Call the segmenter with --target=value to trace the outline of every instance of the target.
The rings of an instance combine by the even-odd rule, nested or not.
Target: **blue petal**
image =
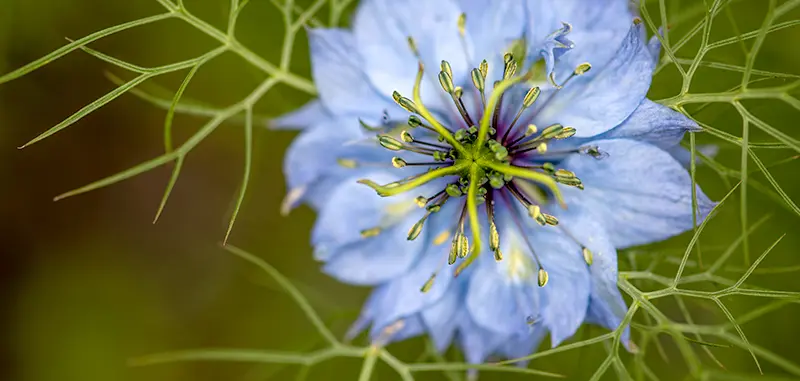
[[[553,227],[539,227],[534,230],[531,240],[544,268],[549,274],[549,281],[540,291],[542,298],[540,315],[543,325],[550,330],[553,348],[573,335],[585,319],[590,297],[590,278],[589,273],[581,255],[581,248],[569,238]]]
[[[597,141],[592,143],[609,156],[599,160],[583,155],[572,155],[561,163],[563,167],[576,173],[586,187],[580,197],[570,202],[576,207],[591,210],[601,220],[610,236],[612,244],[619,249],[663,240],[692,228],[692,197],[691,180],[687,171],[668,153],[650,144],[623,139]],[[714,205],[698,187],[697,192],[699,222],[706,217]]]
[[[539,54],[543,59],[545,63],[545,69],[548,76],[552,74],[555,75],[555,61],[561,57],[564,54],[575,47],[575,45],[573,41],[569,39],[567,35],[571,32],[572,28],[571,24],[563,23],[561,28],[557,29],[552,33],[546,37],[544,41],[538,46],[534,52],[534,54]],[[568,73],[572,71],[567,71]],[[554,76],[553,78],[558,78]]]
[[[514,359],[524,357],[534,353],[547,333],[547,330],[541,325],[538,324],[533,327],[531,333],[524,335],[510,338],[507,342],[501,345],[498,351],[500,354],[509,359]],[[517,363],[515,364],[522,367],[527,366],[528,360]]]
[[[318,260],[328,260],[335,249],[351,243],[364,241],[360,232],[364,230],[382,226],[386,216],[386,209],[398,200],[378,196],[375,191],[364,185],[357,183],[361,176],[345,178],[337,188],[327,190],[331,193],[332,201],[321,209],[312,232],[312,242],[315,247],[315,255]],[[365,175],[373,181],[387,183],[394,180],[394,176],[387,172],[373,171]]]
[[[657,65],[660,59],[660,53],[662,45],[660,40],[659,35],[663,36],[663,27],[658,29],[658,35],[653,36],[648,43],[648,48],[653,58],[654,65]]]
[[[354,36],[350,31],[339,29],[312,29],[308,30],[314,81],[319,92],[321,101],[331,112],[341,115],[353,114],[360,116],[378,116],[385,109],[399,110],[397,106],[389,102],[387,97],[380,95],[372,85],[364,72],[364,61],[358,53]]]
[[[369,334],[370,340],[381,346],[382,346],[394,341],[401,341],[405,339],[423,334],[425,331],[425,326],[420,315],[412,315],[399,320],[393,321],[391,326],[377,326],[373,324]],[[350,341],[354,339],[372,323],[380,313],[378,305],[386,296],[385,289],[379,288],[372,292],[365,303],[359,316],[356,321],[352,324],[345,335],[345,340]]]
[[[420,316],[418,315],[414,315],[403,318],[401,321],[396,322],[397,325],[382,329],[378,329],[374,324],[370,332],[370,339],[377,344],[382,346],[392,342],[401,341],[414,337],[419,336],[425,333],[425,327]]]
[[[287,211],[306,199],[307,194],[311,193],[313,188],[321,183],[324,177],[334,177],[346,174],[346,170],[337,164],[336,160],[340,155],[341,148],[344,143],[360,136],[358,120],[351,118],[328,118],[303,131],[292,143],[287,150],[283,166],[287,184],[291,196],[283,211]]]
[[[381,286],[385,293],[383,298],[376,305],[380,312],[374,321],[375,326],[384,326],[404,317],[412,315],[437,302],[448,290],[453,274],[453,266],[448,266],[444,261],[449,250],[449,245],[435,245],[431,242],[427,242],[428,248],[421,256],[416,264],[409,271]],[[437,274],[432,287],[426,292],[421,292],[421,287],[428,281],[432,274]]]
[[[300,108],[296,110],[270,121],[268,128],[275,129],[281,130],[286,129],[303,129],[324,120],[332,118],[329,113],[317,98],[307,103]]]
[[[510,337],[485,329],[473,321],[466,309],[462,309],[456,319],[458,325],[459,337],[458,335],[459,343],[468,363],[478,364],[483,363],[489,355],[497,351],[500,346]]]
[[[519,333],[526,329],[526,317],[530,316],[535,310],[528,309],[522,310],[518,306],[518,299],[534,299],[536,295],[529,291],[520,296],[522,290],[531,290],[530,283],[525,288],[515,285],[507,274],[502,273],[502,269],[494,263],[486,263],[478,266],[471,275],[468,291],[466,297],[466,307],[475,323],[487,330],[507,335]],[[490,256],[491,254],[485,252],[482,256]],[[525,300],[526,305],[533,304]]]
[[[421,313],[422,319],[438,352],[443,352],[450,346],[458,326],[456,323],[456,315],[461,302],[461,281],[457,280],[443,295],[438,301],[427,307]]]
[[[699,131],[699,127],[694,121],[682,114],[667,107],[648,100],[644,99],[635,111],[620,125],[596,137],[595,139],[631,139],[649,143],[663,149],[668,149],[679,144],[686,132]]]
[[[596,216],[592,211],[581,207],[579,203],[571,202],[583,196],[581,191],[573,188],[564,192],[564,196],[569,206],[569,211],[559,214],[560,224],[582,245],[590,250],[593,255],[593,261],[589,268],[591,279],[591,289],[590,300],[586,320],[591,323],[613,330],[619,326],[628,309],[621,295],[617,285],[618,271],[617,252],[608,234],[602,224],[602,219]],[[627,344],[629,337],[629,328],[625,327],[622,337],[623,343]],[[582,256],[582,252],[577,254]]]
[[[489,67],[489,74],[486,80],[486,84],[492,84],[496,80],[500,80],[503,72],[503,56],[515,41],[523,38],[525,31],[526,16],[524,2],[517,1],[459,0],[460,6],[466,16],[466,32],[473,44],[474,49],[471,53],[471,67],[477,67],[482,60],[487,60]],[[491,92],[491,86],[488,86],[487,95]],[[466,86],[470,86],[469,80]]]
[[[428,77],[435,78],[441,60],[447,60],[451,63],[456,83],[462,83],[468,72],[468,59],[460,41],[457,24],[461,11],[454,0],[421,1],[405,0],[367,0],[362,2],[356,14],[354,24],[354,32],[360,54],[364,59],[363,69],[381,94],[389,97],[395,89],[410,99],[417,71],[417,60],[408,45],[408,36],[413,37],[426,68]],[[425,80],[422,94],[429,108],[441,102],[440,89],[435,81]],[[467,38],[467,51],[471,50],[471,41]]]
[[[598,135],[618,125],[630,116],[643,100],[650,86],[653,64],[650,54],[642,40],[641,32],[644,25],[640,23],[632,26],[622,44],[611,61],[594,76],[576,78],[552,97],[548,105],[543,108],[535,120],[535,124],[544,126],[556,123],[571,126],[577,129],[576,137],[584,137]]]
[[[382,233],[378,236],[365,239],[361,242],[352,243],[336,249],[323,268],[324,272],[343,282],[358,285],[375,285],[388,281],[405,273],[418,258],[425,248],[424,240],[407,241],[407,227],[416,222],[416,218],[409,218],[403,227],[396,226]]]
[[[563,23],[571,23],[572,31],[566,36],[573,43],[570,50],[564,51],[556,70],[558,81],[562,81],[580,63],[589,62],[597,69],[602,69],[611,58],[615,50],[623,40],[633,16],[629,8],[627,0],[541,0],[524,2],[528,8],[529,26],[529,38],[531,53],[536,54],[552,32],[560,29]]]
[[[474,266],[474,272],[469,275],[470,280],[466,298],[466,307],[475,322],[485,329],[504,334],[516,334],[529,332],[528,320],[535,318],[540,311],[539,288],[536,284],[536,267],[531,253],[513,220],[509,212],[498,207],[497,219],[499,232],[502,232],[500,248],[504,257],[502,261],[494,261],[492,253],[485,252]]]

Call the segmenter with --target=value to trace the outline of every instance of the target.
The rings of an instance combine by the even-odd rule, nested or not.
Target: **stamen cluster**
[[[467,258],[455,269],[456,276],[475,260],[481,249],[481,227],[477,206],[485,205],[489,228],[489,246],[498,262],[504,257],[500,249],[500,236],[495,219],[495,207],[498,202],[506,203],[511,213],[518,213],[518,209],[511,204],[515,200],[527,210],[529,217],[542,226],[558,226],[560,221],[554,216],[543,211],[555,201],[564,206],[557,183],[583,189],[583,184],[574,172],[557,168],[552,158],[576,151],[600,159],[603,155],[595,146],[581,147],[567,151],[551,151],[549,145],[552,141],[568,139],[577,133],[575,128],[554,124],[541,129],[534,124],[518,122],[533,119],[529,114],[523,118],[523,113],[534,105],[542,93],[538,86],[532,86],[525,95],[513,120],[507,123],[502,116],[504,95],[509,89],[532,79],[534,66],[523,74],[517,74],[517,62],[511,54],[505,54],[502,80],[494,83],[491,95],[487,99],[485,83],[490,68],[486,60],[471,71],[472,84],[482,107],[474,118],[464,101],[464,88],[454,85],[451,65],[446,61],[442,61],[438,79],[441,88],[451,99],[463,123],[447,126],[435,118],[422,102],[420,94],[420,83],[423,79],[424,67],[420,62],[412,100],[394,91],[393,98],[396,103],[411,114],[407,122],[409,129],[403,129],[398,136],[385,133],[378,135],[378,141],[382,147],[392,151],[406,151],[432,157],[432,162],[410,162],[400,157],[392,157],[392,165],[397,168],[413,166],[428,166],[427,171],[382,186],[369,180],[360,180],[384,198],[406,192],[437,179],[455,178],[433,196],[420,196],[415,199],[417,206],[427,209],[425,215],[409,229],[408,240],[415,240],[422,231],[425,223],[432,214],[439,212],[446,203],[463,198],[460,215],[455,223],[447,262],[451,265],[456,263],[458,258]],[[538,285],[544,287],[549,276],[529,242],[529,247],[538,267]],[[587,63],[578,66],[563,84],[554,84],[556,91],[573,78],[589,71],[591,66]],[[592,252],[583,247],[583,255],[587,265],[592,263]],[[423,130],[418,136],[426,136],[436,141],[428,141],[410,134],[413,129]],[[467,220],[471,229],[472,244],[464,231]],[[424,292],[432,286],[433,276],[422,288]],[[413,40],[409,39],[412,51],[417,52]],[[518,225],[521,218],[513,218]]]

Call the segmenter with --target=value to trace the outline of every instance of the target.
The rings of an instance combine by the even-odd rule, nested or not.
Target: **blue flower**
[[[372,341],[387,342],[428,334],[441,352],[456,342],[470,362],[480,363],[492,354],[512,358],[531,354],[548,333],[553,347],[572,336],[584,321],[616,330],[628,309],[617,287],[617,249],[663,240],[692,228],[692,181],[681,162],[686,156],[678,144],[685,133],[699,127],[681,114],[646,99],[660,45],[645,41],[645,29],[623,0],[543,0],[539,1],[485,0],[363,0],[356,13],[353,29],[309,29],[313,74],[320,98],[275,122],[277,127],[300,127],[304,129],[286,154],[285,171],[289,189],[284,210],[306,202],[319,212],[312,236],[315,258],[324,263],[324,272],[346,283],[375,287],[351,333],[355,334],[369,328]],[[698,216],[705,219],[714,204],[697,188]]]

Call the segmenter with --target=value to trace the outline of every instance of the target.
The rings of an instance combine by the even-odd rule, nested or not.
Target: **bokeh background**
[[[106,73],[129,79],[131,74],[78,51],[22,78],[0,86],[0,283],[1,318],[0,378],[25,381],[74,380],[292,380],[299,367],[232,363],[190,363],[129,368],[129,358],[155,352],[202,347],[231,347],[308,351],[325,344],[293,302],[279,287],[251,265],[220,248],[241,180],[244,148],[243,126],[235,121],[225,123],[190,154],[161,220],[151,224],[172,166],[162,167],[114,186],[53,203],[54,196],[132,166],[163,152],[162,127],[166,112],[128,93],[62,132],[21,151],[16,148],[115,87]],[[267,130],[261,116],[274,116],[305,103],[309,95],[282,85],[270,91],[257,105],[252,183],[229,242],[268,261],[293,281],[310,300],[333,332],[341,336],[358,312],[368,290],[339,284],[323,275],[311,257],[309,234],[315,214],[305,206],[285,217],[278,214],[284,191],[282,156],[295,133]],[[156,1],[48,0],[0,0],[0,74],[9,72],[65,44],[65,38],[77,38],[109,26],[163,11]],[[755,273],[750,283],[777,290],[800,291],[792,266],[799,265],[797,228],[800,217],[754,187],[748,191],[749,221],[772,215],[749,240],[755,257],[785,232],[786,236],[762,265],[776,271]],[[169,20],[115,35],[91,45],[95,49],[143,66],[161,65],[196,56],[215,46],[214,41],[179,20]],[[228,53],[202,68],[185,95],[222,108],[238,101],[264,79],[266,74]],[[800,307],[792,303],[743,326],[749,340],[799,364]],[[252,0],[243,13],[237,34],[243,43],[267,60],[278,62],[283,35],[281,16],[268,0]],[[794,26],[770,34],[755,65],[760,69],[800,76],[800,29]],[[760,28],[767,9],[767,0],[740,0],[718,16],[711,38],[724,38]],[[741,233],[738,192],[701,237],[704,256],[710,261]],[[533,366],[564,374],[574,380],[588,379],[606,353],[601,345],[536,361]],[[796,139],[798,110],[774,100],[745,103],[755,114]],[[651,350],[648,363],[662,381],[684,379],[687,367],[670,338],[662,334],[666,360]],[[720,104],[699,111],[696,118],[738,136],[743,125],[732,106]],[[311,369],[311,380],[357,379],[359,359],[338,359]],[[737,84],[740,74],[701,68],[692,89],[696,92],[723,91]],[[188,9],[213,25],[224,30],[228,0],[186,0]],[[746,350],[732,347],[711,349],[730,371],[755,374],[756,369]],[[682,12],[704,6],[700,0],[666,1],[670,16],[677,16],[674,37],[686,32],[703,15],[695,13],[683,20]],[[797,162],[790,161],[771,170],[790,198],[800,198]],[[709,60],[742,66],[752,40],[711,52]],[[679,257],[689,238],[684,236],[636,252],[642,264],[655,252]],[[677,71],[667,68],[656,78],[650,98],[659,99],[676,94]],[[708,166],[698,169],[699,183],[716,200],[729,190]],[[301,31],[294,47],[292,71],[308,78],[309,68],[305,34]],[[725,322],[725,317],[713,305],[689,303],[695,319],[702,323]],[[140,87],[154,92],[177,89],[185,71],[150,80]],[[202,126],[205,119],[178,115],[174,124],[178,143]],[[738,297],[724,300],[736,317],[767,302],[756,298]],[[390,348],[399,358],[411,361],[418,358],[425,345],[421,339]],[[729,168],[740,168],[740,148],[722,143],[717,159]],[[798,155],[790,150],[758,150],[761,159],[767,164]],[[763,361],[764,371],[791,380],[788,371]],[[658,304],[668,316],[681,319],[674,302]],[[732,260],[732,279],[743,266],[740,249]],[[396,380],[391,370],[379,369],[373,380]],[[484,373],[483,379],[528,379],[521,376]],[[751,141],[769,141],[769,136],[751,127]],[[700,133],[698,143],[720,143],[712,137]],[[674,275],[675,265],[664,264],[658,272]],[[443,375],[430,373],[419,379],[444,380]],[[773,85],[798,80],[785,78],[764,82]],[[716,367],[694,347],[706,367]],[[768,185],[761,174],[751,175],[754,180]],[[781,19],[800,19],[796,10]],[[328,16],[325,7],[317,17],[324,22]],[[449,353],[448,360],[459,361],[458,354]],[[601,333],[597,327],[580,335]]]

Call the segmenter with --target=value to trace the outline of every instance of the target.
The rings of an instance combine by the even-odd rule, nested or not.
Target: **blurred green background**
[[[22,78],[0,86],[0,224],[3,324],[0,370],[4,379],[31,381],[68,380],[291,380],[299,367],[234,363],[192,363],[128,368],[127,359],[149,353],[200,347],[232,347],[308,351],[325,345],[292,300],[253,266],[220,249],[242,175],[244,136],[241,123],[227,122],[191,152],[161,220],[151,224],[172,166],[162,167],[114,186],[54,203],[53,197],[161,154],[164,111],[127,93],[59,134],[20,151],[16,148],[115,87],[105,72],[130,80],[131,74],[78,51]],[[262,125],[255,130],[253,173],[245,202],[229,242],[266,260],[295,282],[339,337],[356,315],[368,290],[338,284],[319,272],[308,244],[314,213],[304,206],[285,218],[278,213],[284,193],[281,158],[294,133],[268,130]],[[65,44],[65,38],[75,39],[106,27],[163,11],[156,1],[46,0],[0,0],[0,75],[13,70]],[[169,20],[114,35],[91,45],[94,49],[143,66],[161,65],[197,56],[214,47],[216,42],[179,20]],[[788,234],[761,266],[787,270],[798,264],[798,216],[752,187],[748,191],[749,221],[772,216],[749,240],[753,258],[783,234]],[[232,54],[226,54],[201,69],[185,95],[222,108],[240,100],[267,76]],[[800,364],[800,307],[791,304],[742,326],[751,342]],[[252,0],[242,15],[237,34],[242,43],[272,63],[279,60],[284,31],[280,15],[268,0]],[[755,65],[757,69],[800,75],[800,29],[794,27],[771,33]],[[717,17],[711,40],[734,36],[760,27],[768,5],[766,0],[741,0]],[[701,237],[704,257],[709,262],[741,233],[737,192]],[[588,379],[606,355],[601,345],[581,351],[571,351],[534,363],[534,367],[562,373],[576,380]],[[777,100],[744,102],[750,111],[796,139],[798,111]],[[648,363],[662,380],[684,379],[687,367],[670,338],[661,335],[667,359],[648,349]],[[257,115],[277,115],[303,104],[310,96],[282,85],[270,91],[256,106]],[[696,105],[688,108],[699,120],[739,137],[743,122],[729,104],[719,104],[697,111]],[[741,74],[700,67],[692,92],[724,92],[739,82]],[[360,363],[357,359],[338,359],[313,368],[309,380],[356,379]],[[199,17],[224,31],[228,10],[228,0],[186,0],[187,7]],[[689,18],[674,25],[673,35],[678,37],[703,16],[689,11],[704,6],[700,0],[666,1],[670,16]],[[747,351],[733,347],[711,349],[728,370],[753,374],[757,371]],[[795,272],[757,272],[749,282],[775,290],[800,291]],[[796,200],[800,194],[797,163],[790,162],[770,169],[787,194]],[[752,40],[713,51],[706,60],[742,66]],[[650,98],[657,99],[675,95],[679,76],[669,67],[657,76]],[[645,250],[638,262],[646,264],[655,252],[679,257],[689,238],[684,236]],[[699,183],[716,200],[729,190],[715,173],[705,166],[698,171]],[[306,38],[301,30],[294,48],[292,71],[308,78],[309,72]],[[689,303],[697,323],[724,323],[725,317],[711,304]],[[178,143],[195,132],[206,119],[177,115],[174,129]],[[185,71],[156,78],[140,87],[145,90],[178,89]],[[724,300],[736,317],[768,302],[757,298],[737,297]],[[424,346],[420,339],[391,348],[399,358],[413,362]],[[741,161],[739,147],[723,143],[717,160],[737,170]],[[798,154],[790,150],[758,150],[759,157],[767,164]],[[674,303],[657,304],[670,318],[682,319]],[[785,369],[763,361],[764,371],[790,378]],[[373,380],[393,380],[398,376],[381,367]],[[483,373],[483,379],[528,379],[521,376]],[[751,141],[770,141],[770,137],[751,126]],[[742,266],[741,249],[732,260],[731,279]],[[675,273],[675,265],[664,264],[657,270],[669,276]],[[763,82],[771,86],[798,80],[790,77]],[[698,143],[721,143],[715,138],[700,133]],[[716,367],[696,346],[696,352],[706,367]],[[425,374],[418,379],[447,379],[437,373]],[[780,20],[800,19],[796,9]],[[762,174],[751,178],[769,187]],[[318,19],[328,20],[325,6]]]

